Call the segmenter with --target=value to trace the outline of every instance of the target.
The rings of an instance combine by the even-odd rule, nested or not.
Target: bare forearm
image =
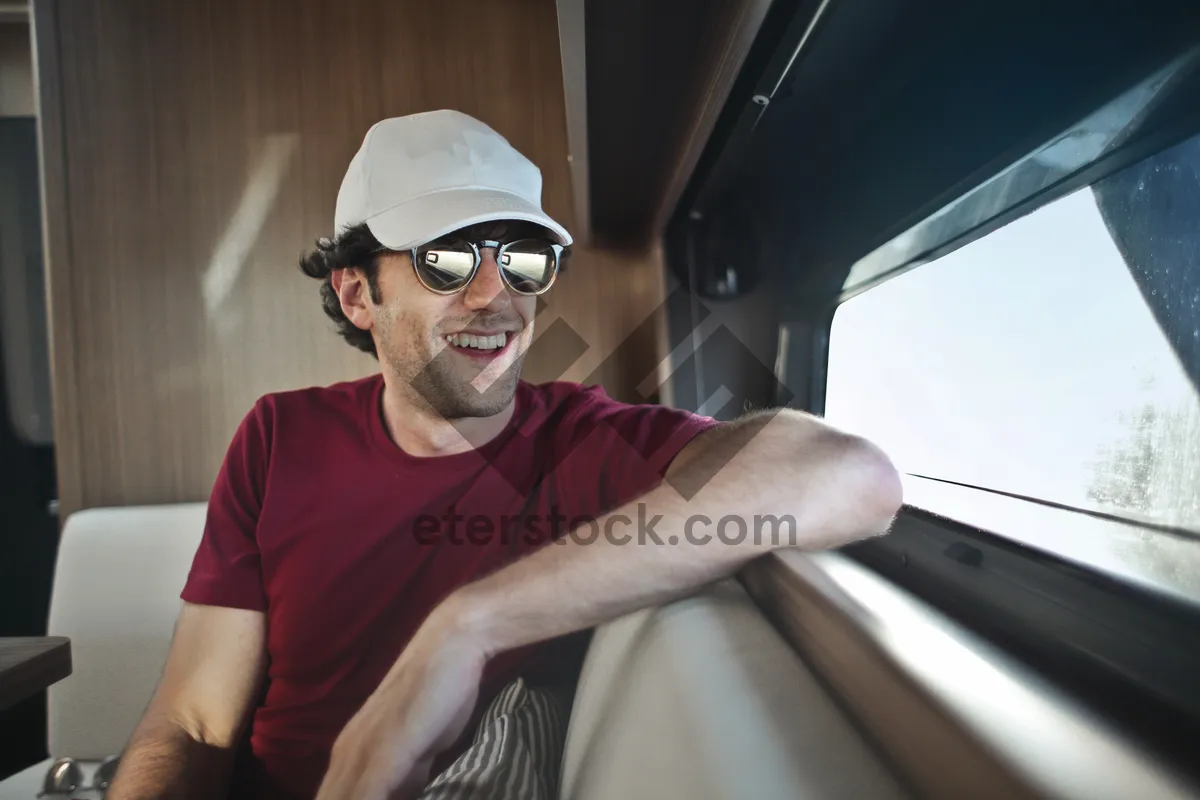
[[[889,461],[871,445],[828,428],[817,420],[789,413],[773,417],[767,414],[720,430],[668,474],[667,482],[639,499],[597,520],[584,535],[571,535],[462,590],[449,600],[446,615],[482,639],[486,650],[493,653],[592,627],[636,609],[667,602],[731,574],[754,557],[784,545],[817,551],[885,531],[900,503],[899,479]],[[653,537],[638,531],[638,518],[653,522]]]
[[[147,716],[137,728],[123,754],[117,777],[106,795],[107,800],[208,800],[225,796],[234,755],[232,749],[204,743],[182,726],[162,714]]]

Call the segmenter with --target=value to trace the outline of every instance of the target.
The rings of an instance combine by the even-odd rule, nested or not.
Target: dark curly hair
[[[377,304],[382,301],[379,288],[377,257],[383,248],[366,224],[362,223],[345,229],[333,239],[323,238],[317,240],[315,250],[301,258],[299,266],[305,275],[321,281],[320,292],[323,311],[334,321],[337,332],[351,345],[378,358],[374,341],[370,332],[356,327],[344,314],[338,296],[332,287],[331,276],[335,270],[346,268],[359,268],[367,278],[371,300]]]

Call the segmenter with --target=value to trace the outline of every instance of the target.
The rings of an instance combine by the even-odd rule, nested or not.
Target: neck
[[[408,454],[418,457],[432,457],[453,455],[481,447],[501,433],[511,420],[515,406],[515,399],[509,402],[501,412],[487,417],[469,417],[447,421],[423,400],[411,398],[398,390],[385,371],[382,411],[385,426],[393,442]]]

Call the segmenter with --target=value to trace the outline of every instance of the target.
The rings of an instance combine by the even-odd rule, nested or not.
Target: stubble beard
[[[425,406],[440,418],[452,422],[459,419],[488,417],[501,413],[513,400],[525,355],[520,353],[510,366],[483,391],[479,390],[471,383],[484,368],[473,368],[452,351],[452,346],[448,345],[435,354],[422,328],[415,324],[405,324],[405,319],[392,317],[383,326],[385,334],[378,343],[380,358],[399,379],[398,383],[416,404]],[[426,343],[422,352],[418,352],[417,342]]]

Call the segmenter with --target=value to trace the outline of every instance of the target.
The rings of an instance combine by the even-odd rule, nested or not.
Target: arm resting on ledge
[[[808,415],[784,411],[756,415],[700,435],[679,454],[662,485],[630,504],[598,520],[602,532],[608,517],[638,520],[638,503],[645,504],[644,517],[662,516],[654,528],[661,545],[634,537],[622,545],[603,535],[588,543],[579,543],[569,537],[455,593],[441,610],[480,644],[488,655],[602,624],[637,609],[665,603],[732,574],[752,558],[791,543],[754,535],[764,517],[795,518],[795,546],[806,551],[833,548],[886,531],[902,500],[899,478],[887,458],[870,443],[840,433]],[[729,545],[718,536],[717,521],[732,516],[741,518],[746,538]],[[735,522],[722,531],[727,541],[738,539],[739,527]]]
[[[484,663],[496,653],[599,625],[637,609],[668,602],[733,573],[750,560],[783,545],[809,550],[833,548],[886,531],[903,500],[899,476],[887,457],[871,443],[842,432],[809,415],[785,409],[754,414],[703,433],[682,450],[669,469],[664,484],[596,521],[600,531],[614,530],[639,517],[662,517],[653,527],[659,543],[635,535],[622,545],[620,534],[579,541],[569,536],[453,593],[428,618],[374,694],[340,735],[318,799],[350,798],[380,800],[417,791],[427,778],[430,760],[458,737],[470,717]],[[795,541],[755,538],[755,516],[795,519]],[[748,535],[732,545],[715,534],[718,519],[739,517]]]

